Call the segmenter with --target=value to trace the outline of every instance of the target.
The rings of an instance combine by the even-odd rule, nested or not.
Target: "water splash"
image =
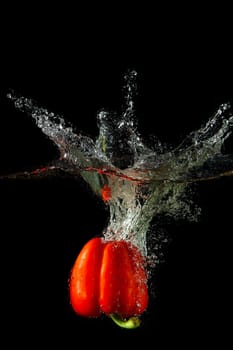
[[[104,233],[105,239],[121,239],[128,240],[139,247],[145,256],[147,253],[147,237],[152,219],[163,213],[174,218],[184,217],[190,220],[197,220],[200,210],[193,202],[189,184],[194,182],[233,175],[233,156],[222,154],[223,144],[230,135],[233,127],[233,117],[229,104],[222,104],[215,113],[204,126],[188,135],[181,144],[169,150],[165,145],[158,141],[153,147],[149,148],[145,143],[137,128],[137,124],[135,108],[135,99],[137,92],[137,74],[134,70],[125,74],[125,97],[124,104],[121,114],[113,113],[103,110],[98,113],[97,118],[99,134],[96,140],[76,132],[72,126],[66,122],[63,117],[50,112],[38,106],[33,100],[11,93],[7,96],[14,102],[16,108],[32,116],[38,126],[57,146],[60,152],[60,157],[54,165],[46,168],[50,170],[59,169],[67,173],[81,176],[90,186],[95,193],[102,198],[109,207],[110,219]]]

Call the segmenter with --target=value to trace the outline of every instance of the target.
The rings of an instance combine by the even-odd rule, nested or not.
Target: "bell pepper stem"
[[[111,314],[110,317],[117,325],[123,328],[130,329],[134,329],[139,327],[141,323],[140,319],[139,318],[134,316],[129,318],[123,318],[120,316],[116,314]]]

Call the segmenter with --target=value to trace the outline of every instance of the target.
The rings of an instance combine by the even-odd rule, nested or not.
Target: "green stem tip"
[[[127,319],[125,318],[121,318],[119,315],[115,314],[111,314],[110,317],[118,326],[123,328],[130,329],[134,329],[139,327],[141,323],[140,319],[139,318],[134,316]]]

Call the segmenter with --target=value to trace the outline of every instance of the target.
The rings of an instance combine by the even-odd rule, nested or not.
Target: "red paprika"
[[[146,310],[148,303],[147,275],[144,266],[144,260],[142,255],[137,248],[124,240],[116,241],[106,241],[101,238],[94,238],[87,242],[84,246],[77,258],[72,269],[70,279],[70,301],[73,308],[77,314],[87,317],[97,317],[104,313],[112,317],[119,324],[123,318],[129,318],[139,316]]]
[[[101,191],[102,196],[102,200],[103,198],[104,202],[108,202],[111,198],[112,194],[111,196],[111,188],[109,186],[105,185],[104,185]]]

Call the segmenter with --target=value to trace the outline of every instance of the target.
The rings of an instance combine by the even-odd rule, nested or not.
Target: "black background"
[[[108,210],[81,180],[57,178],[30,180],[1,180],[1,238],[2,316],[4,327],[11,335],[7,340],[34,347],[38,343],[55,347],[63,341],[67,350],[83,344],[101,346],[112,344],[129,344],[134,347],[140,342],[152,341],[156,348],[210,344],[228,342],[230,335],[231,298],[232,254],[231,248],[233,179],[229,178],[197,184],[195,199],[202,209],[202,215],[198,223],[163,223],[172,241],[165,251],[165,260],[154,273],[153,282],[156,298],[151,298],[150,306],[142,319],[142,326],[136,330],[122,330],[105,317],[93,320],[85,319],[75,315],[70,307],[68,297],[68,276],[75,258],[86,241],[92,237],[101,233],[108,221]],[[127,27],[122,27],[120,19],[110,32],[111,15],[103,18],[89,27],[90,22],[77,26],[77,20],[67,27],[51,26],[50,30],[35,29],[37,22],[29,23],[23,33],[14,32],[14,40],[8,41],[12,49],[2,65],[2,82],[0,106],[0,124],[1,174],[34,169],[58,157],[57,150],[26,115],[16,110],[6,98],[8,88],[13,88],[21,94],[33,98],[41,105],[56,113],[60,113],[80,130],[93,137],[97,136],[96,113],[101,108],[120,110],[122,102],[122,76],[129,69],[137,69],[139,76],[139,93],[137,101],[137,115],[140,132],[147,138],[152,133],[165,142],[176,144],[189,132],[200,127],[215,111],[221,103],[233,102],[233,74],[228,27],[219,29],[214,18],[203,16],[201,29],[199,16],[190,25],[188,16],[182,23],[167,21],[155,26],[155,19],[149,19],[146,27],[139,18]],[[226,150],[232,151],[232,141],[227,143]],[[33,26],[32,39],[28,38]]]

